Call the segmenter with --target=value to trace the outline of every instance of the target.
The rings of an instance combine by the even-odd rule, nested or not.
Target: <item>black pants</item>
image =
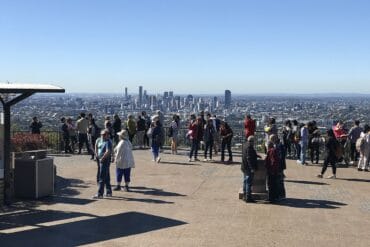
[[[279,192],[280,182],[279,175],[277,174],[269,174],[268,177],[268,200],[272,202],[277,201],[279,198],[280,190]]]
[[[207,159],[207,154],[209,149],[209,158],[212,159],[212,155],[213,143],[213,139],[212,141],[208,141],[205,143],[205,147],[204,158]]]
[[[319,153],[320,155],[319,149],[319,145],[317,144],[312,144],[310,148],[310,152],[311,162],[314,163],[314,159],[317,165],[319,161]]]
[[[86,148],[89,154],[90,154],[91,150],[90,152],[90,149],[88,141],[87,134],[79,133],[79,153],[81,153],[82,148],[85,143],[86,147]]]
[[[224,161],[225,155],[225,149],[227,146],[229,157],[229,161],[232,161],[233,160],[231,148],[231,140],[222,140],[221,149],[221,161]]]
[[[321,173],[323,175],[327,169],[328,165],[330,164],[332,167],[332,171],[335,176],[336,172],[336,160],[335,158],[327,157],[326,157],[324,161],[324,163]]]
[[[65,135],[64,137],[63,135],[64,147],[65,153],[73,153],[73,151],[70,144],[70,140],[69,135]]]

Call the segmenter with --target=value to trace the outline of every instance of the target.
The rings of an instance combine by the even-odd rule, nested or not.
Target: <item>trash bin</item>
[[[53,158],[49,157],[40,159],[15,159],[14,182],[15,193],[16,197],[29,198],[36,199],[54,194],[54,186],[55,174],[54,169]]]

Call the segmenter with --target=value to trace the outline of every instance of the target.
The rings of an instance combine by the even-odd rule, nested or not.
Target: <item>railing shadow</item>
[[[284,180],[285,182],[292,183],[302,184],[313,185],[329,185],[329,184],[321,182],[310,181],[296,180],[286,180],[288,179]]]
[[[179,194],[179,193],[163,191],[162,189],[151,188],[145,187],[130,187],[130,191],[134,193],[140,193],[145,195],[162,196],[169,196],[184,197],[187,195]]]
[[[35,215],[28,221],[21,217],[17,221],[23,221],[22,225],[32,225],[34,229],[19,231],[13,233],[9,232],[5,234],[0,231],[0,238],[2,246],[61,246],[66,247],[97,243],[100,242],[124,237],[176,226],[187,224],[186,222],[171,219],[137,212],[129,212],[103,217],[84,214],[69,215],[69,213],[61,212],[61,219],[69,219],[73,220],[72,217],[86,216],[87,218],[73,222],[58,224],[58,222],[53,223],[48,220],[51,224],[39,224]],[[8,221],[10,224],[15,221]]]
[[[284,200],[277,203],[275,204],[282,206],[292,207],[297,208],[312,208],[331,209],[336,209],[341,207],[342,206],[346,206],[347,204],[339,202],[324,200],[306,199],[292,198],[288,198]]]

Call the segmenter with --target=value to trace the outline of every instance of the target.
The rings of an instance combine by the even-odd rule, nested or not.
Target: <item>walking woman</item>
[[[125,186],[124,190],[129,192],[129,184],[131,180],[130,178],[131,172],[131,168],[135,167],[134,157],[132,151],[132,145],[129,139],[128,130],[122,130],[116,134],[119,136],[119,142],[114,149],[114,158],[116,166],[116,180],[117,184],[114,190],[117,191],[121,190],[122,175],[124,178]]]
[[[336,139],[334,133],[332,129],[328,129],[327,132],[328,139],[326,140],[325,147],[325,153],[324,164],[321,173],[316,177],[322,178],[329,164],[333,167],[332,168],[333,175],[326,178],[331,178],[335,179],[336,177],[336,161],[337,163],[336,150],[337,146],[340,145]]]
[[[169,135],[171,139],[171,153],[173,154],[177,154],[178,137],[179,129],[180,120],[178,115],[173,115],[173,120],[171,123],[169,131],[170,132]]]

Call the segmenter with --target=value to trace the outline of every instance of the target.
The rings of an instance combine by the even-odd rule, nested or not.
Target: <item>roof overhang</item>
[[[46,84],[16,84],[0,83],[0,93],[35,93],[39,92],[48,93],[59,93],[57,92],[64,93],[65,91],[66,90],[62,88],[57,86]]]

